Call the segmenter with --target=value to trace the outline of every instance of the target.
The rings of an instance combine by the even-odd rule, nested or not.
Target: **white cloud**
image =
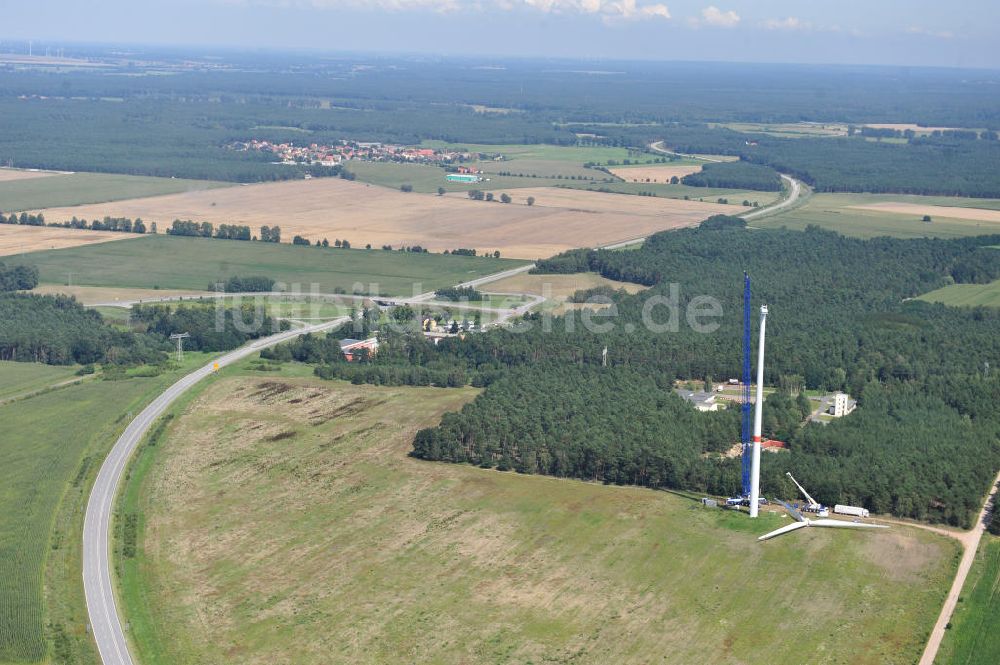
[[[907,34],[922,35],[943,39],[951,39],[955,36],[953,32],[949,31],[937,31],[917,26],[911,26],[906,29]]]
[[[221,0],[233,4],[260,4],[276,6],[309,6],[314,8],[395,11],[422,10],[448,13],[461,11],[478,12],[494,9],[507,11],[522,10],[536,11],[548,14],[579,14],[601,16],[606,20],[669,19],[671,16],[667,5],[639,0]]]
[[[812,28],[812,24],[807,21],[803,21],[793,16],[789,16],[783,19],[767,19],[760,24],[764,29],[771,30],[780,30],[789,31],[808,30]]]
[[[740,22],[741,18],[734,10],[723,11],[712,5],[702,10],[701,14],[702,18],[700,22],[710,26],[721,27],[734,27]]]

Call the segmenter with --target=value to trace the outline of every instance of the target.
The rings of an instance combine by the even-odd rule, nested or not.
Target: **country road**
[[[796,204],[803,192],[803,186],[801,182],[787,174],[779,174],[788,186],[788,196],[770,205],[759,208],[741,215],[746,220],[751,220],[767,214],[786,209]],[[663,140],[648,145],[650,149],[656,152],[699,160],[712,163],[722,163],[724,160],[689,154],[674,152],[663,147]]]
[[[130,653],[115,599],[110,546],[112,521],[117,490],[129,459],[152,424],[179,397],[192,386],[213,372],[213,364],[209,364],[180,379],[155,399],[128,425],[103,462],[91,492],[86,509],[83,534],[83,582],[90,627],[104,665],[130,665],[134,662]],[[265,348],[305,333],[326,330],[347,321],[348,317],[341,318],[306,327],[287,331],[256,340],[224,355],[214,361],[220,368],[232,364]]]
[[[970,531],[954,534],[950,534],[962,543],[964,551],[954,580],[918,665],[933,665],[948,625],[951,619],[964,586],[966,579],[974,561],[982,537],[986,529],[987,519],[991,506],[995,498],[1000,480],[1000,474],[998,474],[986,499],[981,510],[976,523]]]

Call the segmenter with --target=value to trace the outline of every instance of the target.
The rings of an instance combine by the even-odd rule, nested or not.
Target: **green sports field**
[[[338,290],[406,296],[451,285],[518,266],[524,262],[493,258],[409,253],[394,251],[321,248],[243,241],[231,241],[158,235],[147,235],[138,238],[74,248],[31,253],[8,259],[9,264],[23,263],[38,266],[42,283],[64,284],[71,272],[73,284],[91,286],[205,290],[209,284],[235,276],[265,275],[288,285],[301,285],[301,290],[306,291],[315,283],[319,292],[332,293]]]
[[[951,622],[951,626],[946,634],[935,662],[940,665],[994,665],[1000,661],[1000,564],[1000,538],[986,534],[980,544],[975,563],[967,579]]]
[[[231,186],[231,183],[210,181],[94,173],[72,173],[0,182],[0,211],[7,212],[97,203]]]
[[[786,516],[768,513],[756,522],[734,512],[701,508],[699,501],[664,492],[418,461],[407,456],[414,433],[475,396],[472,389],[355,386],[303,377],[298,365],[288,364],[279,372],[254,373],[234,367],[180,409],[155,447],[146,447],[127,489],[123,511],[138,516],[137,553],[125,561],[122,595],[144,665],[203,663],[275,663],[294,653],[296,663],[678,663],[691,664],[912,663],[917,659],[953,575],[957,545],[932,533],[902,527],[878,534],[815,529],[761,544],[758,534],[788,522]]]

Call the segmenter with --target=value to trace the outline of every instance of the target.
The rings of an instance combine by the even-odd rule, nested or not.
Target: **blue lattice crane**
[[[749,275],[744,272],[744,320],[742,354],[743,364],[741,382],[741,409],[742,423],[741,432],[742,454],[742,498],[748,498],[751,490],[752,441],[753,420],[751,398],[751,373],[752,369],[751,348],[751,328],[752,324],[751,305],[751,284]]]

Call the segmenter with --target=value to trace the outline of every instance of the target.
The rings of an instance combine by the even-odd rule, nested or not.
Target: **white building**
[[[829,410],[830,415],[834,417],[842,417],[851,413],[856,408],[856,401],[850,399],[848,395],[839,391],[833,397],[832,403]]]
[[[721,405],[715,401],[715,395],[707,392],[699,392],[687,390],[676,390],[677,394],[690,403],[699,411],[704,412],[713,412],[719,410]]]

